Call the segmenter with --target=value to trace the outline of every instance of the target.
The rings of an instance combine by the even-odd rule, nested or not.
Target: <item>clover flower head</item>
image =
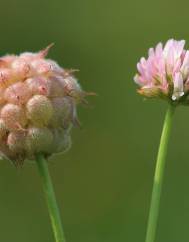
[[[163,46],[161,42],[155,48],[150,48],[148,53],[148,57],[146,60],[143,56],[137,66],[138,73],[135,75],[134,80],[139,86],[138,92],[142,95],[146,97],[159,97],[165,99],[174,104],[189,104],[189,51],[184,49],[185,42],[184,40],[178,41],[171,39]]]
[[[71,147],[71,141],[70,132],[73,124],[78,122],[76,109],[77,105],[85,100],[87,93],[82,90],[77,80],[73,75],[73,71],[64,69],[58,65],[55,61],[45,58],[51,46],[48,46],[47,48],[37,53],[26,52],[19,55],[7,55],[0,58],[0,152],[2,156],[8,158],[16,164],[20,164],[27,159],[34,159],[36,153],[42,153],[47,156],[49,156],[54,153],[64,152]]]

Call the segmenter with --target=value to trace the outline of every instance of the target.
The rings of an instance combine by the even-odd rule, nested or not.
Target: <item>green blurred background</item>
[[[140,57],[147,54],[147,49],[160,41],[165,41],[169,38],[184,39],[189,43],[189,2],[185,0],[176,1],[126,0],[58,0],[50,1],[46,0],[1,0],[0,9],[1,16],[0,27],[0,54],[23,52],[27,50],[38,51],[54,41],[55,45],[48,55],[65,67],[81,69],[77,76],[84,89],[98,93],[97,97],[90,98],[91,107],[87,109],[80,107],[79,114],[83,129],[73,129],[73,147],[67,154],[55,156],[50,164],[50,168],[62,215],[67,242],[144,242],[145,233],[155,161],[161,128],[167,103],[149,100],[145,101],[135,93],[136,86],[133,82],[133,77],[136,71],[136,64]],[[35,164],[27,164],[21,169],[15,169],[9,162],[1,161],[0,166],[0,242],[53,242],[53,236],[39,178]],[[189,108],[180,107],[176,113],[169,151],[161,203],[161,209],[156,242],[189,242],[189,134],[188,130],[189,118]]]

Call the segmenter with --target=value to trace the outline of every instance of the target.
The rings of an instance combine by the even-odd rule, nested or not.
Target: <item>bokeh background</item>
[[[54,41],[55,45],[48,56],[59,62],[63,67],[81,69],[77,76],[85,90],[97,92],[98,96],[89,98],[90,108],[79,108],[79,115],[82,122],[82,129],[73,129],[73,148],[66,154],[53,157],[50,163],[50,169],[62,215],[67,242],[144,242],[155,161],[161,128],[167,104],[160,101],[145,100],[136,94],[133,79],[136,69],[136,63],[140,57],[146,55],[147,49],[160,41],[164,42],[169,38],[186,39],[189,44],[189,2],[185,0],[176,1],[126,0],[13,0],[7,1],[1,0],[0,9],[1,16],[0,27],[0,54],[23,52],[27,50],[38,51]],[[40,180],[35,164],[25,164],[22,169],[15,169],[9,162],[1,161],[0,166],[0,242],[54,242]],[[189,118],[189,108],[179,107],[176,113],[167,162],[156,242],[189,242],[189,134],[188,130]]]

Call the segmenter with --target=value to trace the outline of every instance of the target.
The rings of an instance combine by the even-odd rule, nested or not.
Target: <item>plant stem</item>
[[[36,159],[38,167],[38,170],[40,174],[47,203],[48,207],[48,209],[52,225],[53,233],[54,231],[55,241],[58,242],[65,242],[65,239],[59,210],[56,199],[52,183],[48,168],[48,164],[46,160],[42,154],[38,154],[37,156],[36,154]]]
[[[165,118],[161,137],[160,142],[157,158],[157,161],[155,171],[153,187],[151,201],[150,209],[149,214],[147,230],[146,237],[146,242],[153,242],[155,241],[155,237],[157,225],[159,211],[160,199],[162,187],[165,164],[165,163],[167,152],[169,139],[170,137],[171,129],[175,107],[170,104],[167,111]]]

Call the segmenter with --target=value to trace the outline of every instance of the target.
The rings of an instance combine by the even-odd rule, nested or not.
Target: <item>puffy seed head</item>
[[[64,152],[70,148],[71,144],[71,139],[70,132],[72,127],[72,123],[76,123],[77,119],[76,114],[76,105],[83,100],[83,92],[77,81],[73,76],[71,71],[66,70],[59,66],[55,61],[45,58],[51,46],[48,46],[47,48],[37,53],[26,52],[19,55],[7,55],[0,58],[0,154],[15,162],[22,162],[27,159],[34,159],[36,154],[40,152],[48,156],[54,153]]]
[[[26,105],[27,113],[28,118],[31,120],[31,123],[39,127],[47,125],[49,121],[53,114],[53,108],[50,100],[46,97],[42,95],[36,95],[29,99],[29,100]]]

